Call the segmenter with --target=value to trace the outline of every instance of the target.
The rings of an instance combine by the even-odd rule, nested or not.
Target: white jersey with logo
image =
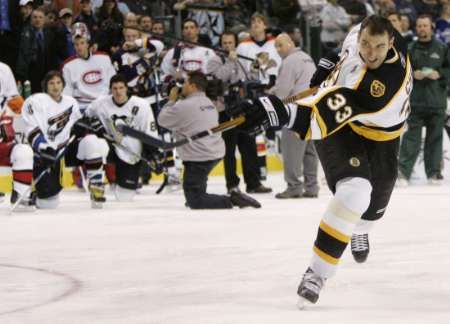
[[[76,121],[82,117],[77,101],[73,97],[64,95],[59,102],[56,101],[46,93],[39,93],[31,96],[24,101],[22,112],[22,116],[26,125],[26,136],[30,141],[30,145],[34,146],[34,141],[37,137],[36,134],[42,133],[47,143],[51,144],[55,149],[60,148],[66,144],[70,137],[71,130]]]
[[[9,66],[1,62],[0,63],[0,115],[6,107],[6,102],[13,97],[19,95],[15,79],[11,70]]]
[[[259,72],[259,76],[258,79],[264,84],[269,84],[269,76],[273,75],[277,76],[282,60],[275,48],[275,38],[268,38],[265,43],[261,47],[252,39],[250,38],[240,43],[236,50],[237,54],[248,57],[254,59],[264,56],[270,61],[270,60],[274,61],[270,64],[271,67],[266,70]],[[240,59],[241,62],[246,70],[246,71],[250,72],[252,62],[248,60]]]
[[[181,50],[181,54],[176,67],[173,63],[175,48],[170,49],[163,59],[161,66],[163,80],[170,76],[174,76],[178,69],[182,72],[184,78],[186,78],[188,73],[198,71],[207,74],[207,65],[209,60],[216,56],[215,52],[208,48],[197,46],[193,47],[183,47]]]
[[[84,59],[74,56],[73,56],[65,61],[62,68],[62,72],[66,83],[64,90],[64,94],[72,96],[77,100],[82,108],[84,108],[90,103],[102,95],[107,95],[109,92],[109,84],[111,77],[115,75],[116,73],[109,56],[105,53],[99,52],[90,54],[89,59]]]
[[[120,124],[125,124],[135,129],[146,133],[153,136],[158,136],[154,117],[149,103],[146,100],[132,95],[124,105],[117,105],[113,100],[112,95],[108,96],[104,96],[96,100],[89,105],[85,113],[87,116],[96,117],[100,120],[110,136],[114,136],[111,131],[116,126]],[[142,146],[141,142],[128,136],[124,136],[120,144],[125,146],[131,151],[138,155],[142,154]],[[140,159],[116,145],[115,152],[120,159],[130,164],[136,164]]]

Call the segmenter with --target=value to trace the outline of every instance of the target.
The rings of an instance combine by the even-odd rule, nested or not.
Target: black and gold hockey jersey
[[[354,27],[345,40],[340,56],[340,60],[333,71],[321,85],[316,94],[296,102],[298,110],[294,121],[289,124],[290,128],[299,133],[302,139],[321,139],[331,135],[347,124],[358,134],[368,139],[376,141],[386,141],[399,137],[403,131],[405,121],[409,113],[409,97],[413,86],[412,68],[408,57],[406,44],[400,35],[396,34],[393,48],[389,51],[386,59],[380,67],[373,70],[367,69],[359,53],[357,39],[360,25]]]

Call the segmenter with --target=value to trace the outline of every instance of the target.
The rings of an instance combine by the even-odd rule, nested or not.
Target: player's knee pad
[[[79,143],[77,155],[77,159],[82,160],[80,161],[92,160],[101,158],[104,164],[106,162],[106,158],[109,151],[109,147],[105,139],[100,138],[93,134],[89,134],[82,138]]]
[[[118,185],[115,186],[115,191],[114,191],[116,199],[121,202],[131,202],[133,199],[136,192],[136,190],[130,189],[125,188]]]
[[[371,195],[372,187],[368,179],[357,177],[352,177],[343,179],[337,182],[336,187],[335,198],[341,205],[355,213],[361,216],[368,208],[370,204]]]
[[[55,195],[47,198],[36,198],[36,207],[40,209],[55,209],[58,207],[59,203],[59,195]]]
[[[33,152],[30,146],[25,144],[16,144],[12,149],[10,158],[13,170],[32,170],[33,168]]]

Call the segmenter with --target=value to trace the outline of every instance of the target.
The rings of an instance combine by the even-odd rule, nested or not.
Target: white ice
[[[32,214],[8,214],[9,205],[6,201],[0,204],[0,323],[228,323],[232,324],[267,323],[344,323],[348,324],[387,323],[450,323],[450,186],[419,185],[395,190],[388,211],[370,236],[371,253],[366,264],[356,264],[346,250],[336,277],[328,281],[317,304],[300,311],[296,307],[296,290],[302,275],[308,264],[319,221],[331,194],[322,186],[319,199],[276,200],[271,193],[257,196],[264,208],[226,211],[193,211],[185,208],[182,192],[155,195],[156,184],[145,188],[133,203],[108,202],[103,210],[90,210],[87,194],[72,189],[63,191],[60,208],[52,211],[38,211]],[[267,183],[277,192],[285,189],[281,174],[271,174]],[[209,187],[210,192],[225,192],[223,178],[213,178]]]

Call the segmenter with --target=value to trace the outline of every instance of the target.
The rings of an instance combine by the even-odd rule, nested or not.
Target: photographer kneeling
[[[229,196],[210,194],[206,193],[208,175],[217,163],[223,158],[225,151],[224,143],[220,134],[215,134],[180,146],[177,150],[184,164],[183,187],[186,200],[186,205],[192,209],[226,209],[234,206],[245,207],[250,206],[260,208],[260,203],[241,193],[233,192]],[[192,72],[183,84],[182,93],[185,99],[178,99],[179,93],[179,88],[175,87],[170,90],[169,101],[163,108],[158,117],[158,121],[161,126],[174,132],[175,139],[179,140],[197,133],[214,127],[218,125],[218,111],[210,99],[206,96],[205,92],[208,83],[205,75],[200,72]]]

